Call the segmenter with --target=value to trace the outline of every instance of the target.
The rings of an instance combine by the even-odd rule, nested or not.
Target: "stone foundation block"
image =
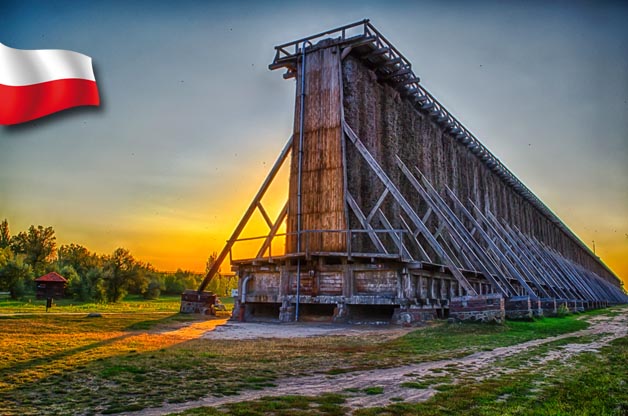
[[[505,312],[504,299],[501,294],[489,294],[487,295],[453,297],[450,302],[449,314],[450,318],[456,321],[466,321],[493,322],[502,323],[505,318]]]
[[[529,296],[517,296],[506,299],[505,304],[505,311],[507,319],[531,319],[534,317],[533,303],[536,307],[538,311],[538,300],[531,300]]]
[[[295,314],[296,314],[294,305],[288,302],[284,301],[281,306],[279,311],[279,321],[282,322],[294,322],[295,320]]]
[[[544,298],[540,300],[541,307],[543,311],[544,316],[556,316],[557,314],[557,304],[556,299],[552,298]]]
[[[333,322],[339,323],[343,323],[348,322],[349,318],[349,311],[347,307],[344,303],[338,303],[336,308],[334,309],[334,313],[332,319]]]
[[[581,313],[585,311],[585,301],[579,300],[578,299],[575,303],[575,311],[579,313]]]
[[[409,326],[437,319],[437,311],[434,309],[428,309],[408,307],[402,308],[395,308],[392,318],[391,323],[399,325]]]

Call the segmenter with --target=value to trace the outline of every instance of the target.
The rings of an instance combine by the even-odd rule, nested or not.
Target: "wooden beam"
[[[262,215],[268,226],[272,229],[273,225],[273,223],[266,211],[261,203],[261,201],[257,201],[257,205],[256,203],[258,209]]]
[[[279,156],[268,175],[262,184],[258,192],[253,199],[247,210],[229,239],[216,259],[214,263],[204,278],[197,292],[202,292],[207,286],[219,269],[233,245],[245,227],[256,208],[258,203],[264,195],[280,169],[288,155],[292,149],[293,140],[293,136],[291,136]]]
[[[287,215],[288,209],[288,202],[286,202],[283,208],[280,212],[277,218],[273,224],[272,223],[271,229],[260,249],[257,254],[255,258],[260,258],[264,256],[264,254],[268,248],[270,248],[272,241],[276,235],[277,232]]]
[[[349,139],[355,146],[358,151],[373,171],[389,190],[395,200],[417,228],[420,228],[424,236],[432,248],[441,258],[441,259],[462,287],[466,290],[469,295],[477,295],[477,293],[444,250],[442,247],[431,234],[428,229],[410,205],[370,153],[355,134],[345,121],[343,121],[343,127],[346,134]]]
[[[385,199],[389,192],[387,188],[386,187],[378,199],[375,205],[367,216],[366,221],[370,223],[372,219],[378,210]]]
[[[373,228],[366,219],[359,206],[350,193],[347,193],[346,198],[347,202],[356,216],[362,227],[367,233],[377,249],[386,254],[389,254],[381,241],[377,235],[374,231]]]
[[[415,167],[422,178],[425,185],[425,189],[421,184],[397,155],[397,163],[402,172],[425,201],[436,214],[442,222],[442,226],[447,226],[451,241],[459,247],[460,251],[469,264],[473,264],[474,268],[478,268],[487,279],[491,282],[495,289],[506,296],[514,292],[514,288],[510,287],[501,276],[500,270],[492,263],[482,248],[473,238],[455,214],[447,205],[442,198],[417,168]],[[475,262],[468,258],[468,255],[473,255]],[[494,276],[498,276],[498,281]]]

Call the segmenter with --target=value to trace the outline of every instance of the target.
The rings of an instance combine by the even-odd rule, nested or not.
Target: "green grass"
[[[310,396],[290,395],[279,397],[264,397],[258,400],[236,403],[227,405],[220,411],[211,407],[201,407],[176,414],[183,416],[213,416],[224,415],[263,416],[261,415],[281,416],[320,415],[341,416],[347,414],[348,409],[341,405],[345,404],[345,399],[342,395],[336,394],[325,394],[318,396]]]
[[[355,414],[359,416],[384,415],[465,415],[492,416],[513,415],[532,416],[577,415],[622,416],[628,414],[628,336],[616,340],[601,350],[599,354],[585,353],[577,356],[563,366],[554,365],[552,373],[534,372],[524,369],[504,376],[496,377],[480,382],[451,385],[424,403],[396,403],[389,406],[358,410]]]
[[[112,313],[135,312],[178,312],[180,305],[180,296],[163,296],[158,299],[152,300],[147,300],[139,296],[128,295],[123,301],[116,303],[101,303],[83,302],[71,299],[55,299],[53,307],[49,311],[49,313],[80,313],[101,312]],[[0,313],[31,313],[46,312],[46,300],[37,300],[33,298],[28,298],[20,301],[10,300],[4,300],[0,301]]]
[[[622,416],[628,414],[628,336],[614,341],[608,346],[601,349],[600,353],[584,353],[573,358],[563,365],[553,363],[546,372],[537,372],[524,368],[510,374],[491,378],[478,382],[442,385],[435,396],[423,403],[409,403],[398,397],[391,398],[388,406],[355,410],[355,416],[396,415],[423,415],[427,416],[454,415],[487,416],[517,415],[522,416],[590,416]],[[348,413],[348,409],[342,406],[349,396],[345,393],[315,397],[303,396],[288,396],[280,398],[267,397],[260,400],[242,402],[217,408],[203,407],[175,414],[181,416],[204,415],[311,415]],[[330,407],[333,413],[325,413],[315,404],[323,402],[330,397],[334,400]],[[370,387],[362,390],[363,394],[381,394],[383,389],[370,393]],[[353,388],[348,394],[358,392]]]
[[[379,386],[374,386],[376,387],[369,387],[365,388],[362,390],[365,394],[370,395],[374,395],[383,394],[384,390],[384,388]]]
[[[455,323],[413,332],[392,342],[399,352],[406,353],[411,353],[419,359],[426,354],[431,360],[437,350],[446,353],[453,350],[465,352],[487,351],[495,348],[517,344],[534,339],[554,336],[587,328],[589,323],[573,315],[559,318],[546,318],[529,321],[508,321],[503,325],[491,325],[476,323]]]
[[[225,341],[198,339],[201,334],[215,325],[216,320],[186,315],[137,312],[105,315],[101,318],[87,318],[82,315],[41,315],[0,317],[0,406],[0,414],[50,414],[89,413],[95,409],[104,413],[158,406],[164,402],[177,403],[198,399],[207,395],[230,396],[246,390],[257,390],[274,386],[280,378],[330,372],[335,373],[403,365],[409,363],[459,357],[483,350],[578,330],[586,327],[587,323],[574,317],[552,318],[529,322],[510,322],[503,326],[467,324],[441,324],[411,332],[405,336],[389,341],[377,336],[333,337],[317,337],[315,342],[308,338]],[[307,409],[289,408],[301,412],[337,412],[342,403],[320,403],[321,398],[309,398]],[[283,399],[264,401],[258,406],[285,406]],[[247,414],[243,408],[229,407],[231,414]],[[432,382],[447,375],[433,376]]]
[[[123,301],[116,303],[103,303],[83,302],[72,299],[55,299],[53,307],[47,313],[88,313],[92,312],[111,313],[125,313],[152,312],[173,313],[179,311],[180,303],[180,296],[172,295],[162,295],[159,299],[148,300],[138,295],[129,295]],[[46,312],[46,300],[38,300],[33,297],[28,297],[19,301],[7,299],[0,301],[0,314],[19,313],[41,313]],[[233,309],[234,300],[230,297],[224,297],[220,299],[229,311]]]

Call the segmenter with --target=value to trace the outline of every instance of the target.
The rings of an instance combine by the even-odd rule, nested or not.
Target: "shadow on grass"
[[[123,331],[133,331],[125,334],[74,348],[16,363],[9,367],[0,369],[0,379],[4,379],[13,374],[19,373],[58,361],[62,362],[70,359],[72,356],[92,350],[104,348],[115,343],[137,335],[137,331],[148,330],[167,323],[171,322],[177,318],[180,314],[173,314],[173,315],[159,319],[140,321],[127,326]],[[98,320],[104,318],[98,317],[85,317],[84,320]],[[19,319],[23,317],[2,317],[2,319]],[[45,340],[45,335],[42,335],[42,341]]]
[[[138,340],[127,340],[126,350],[107,357],[93,359],[81,368],[73,368],[34,382],[23,383],[19,388],[0,390],[0,403],[7,403],[6,413],[71,414],[95,412],[116,413],[191,401],[210,395],[219,396],[236,395],[245,390],[258,390],[273,386],[275,381],[287,377],[294,377],[337,369],[346,372],[375,367],[380,368],[397,366],[412,362],[450,358],[483,350],[574,331],[585,328],[588,324],[573,317],[563,318],[548,318],[533,322],[510,322],[501,327],[463,324],[442,324],[432,328],[419,329],[402,337],[386,341],[377,338],[345,337],[323,337],[312,339],[281,339],[226,341],[203,339],[191,339],[178,342],[159,332],[144,332],[180,319],[201,322],[190,315],[175,315],[159,319],[139,321],[126,326],[124,330],[132,332],[116,338],[80,347],[45,358],[31,361],[28,365],[35,366],[55,359],[64,360],[79,352],[102,347],[138,334]]]

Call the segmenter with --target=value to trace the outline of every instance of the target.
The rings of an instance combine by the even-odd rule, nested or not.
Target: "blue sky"
[[[628,277],[628,41],[628,7],[618,2],[509,2],[315,2],[88,2],[56,2],[0,1],[0,42],[19,49],[70,49],[93,57],[103,107],[76,109],[20,126],[0,129],[0,218],[8,218],[14,233],[33,224],[54,225],[60,243],[78,242],[97,252],[110,252],[122,245],[137,255],[163,269],[188,268],[201,270],[208,253],[221,248],[291,131],[295,82],[283,80],[280,73],[267,70],[275,45],[366,17],[406,55],[425,86],[588,244],[595,240],[598,254],[622,277]]]

